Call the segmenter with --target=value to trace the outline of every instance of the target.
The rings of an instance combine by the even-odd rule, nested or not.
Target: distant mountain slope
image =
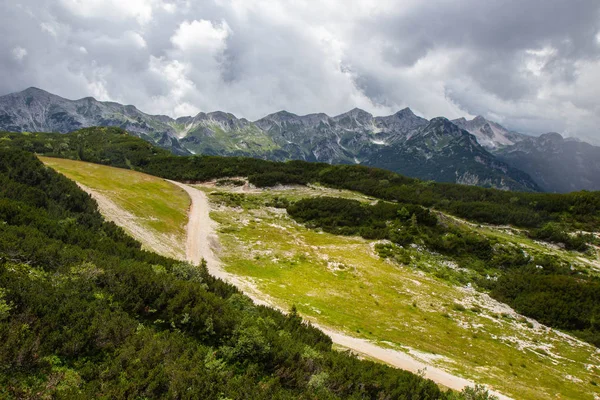
[[[425,179],[515,190],[536,190],[537,186],[527,175],[511,168],[497,160],[476,142],[485,143],[483,131],[492,129],[496,142],[514,143],[513,134],[496,124],[478,119],[455,124],[447,120],[434,129],[441,120],[435,119],[431,121],[417,116],[408,107],[390,116],[375,117],[366,111],[358,109],[333,117],[321,113],[301,116],[284,111],[271,114],[254,122],[223,112],[200,113],[193,117],[182,117],[175,119],[162,115],[148,115],[133,107],[111,102],[102,102],[89,98],[71,101],[35,88],[30,88],[24,91],[0,97],[0,130],[15,131],[52,131],[64,133],[91,126],[115,126],[180,155],[199,154],[253,157],[274,160],[296,159],[341,164],[361,164],[379,166],[397,172]],[[474,131],[475,137],[459,128],[461,124]]]
[[[57,132],[66,133],[82,128],[94,126],[118,126],[149,141],[171,150],[177,154],[189,154],[189,152],[181,147],[176,137],[176,131],[171,125],[173,121],[169,116],[151,116],[140,111],[132,105],[125,106],[114,102],[101,102],[89,97],[73,101],[57,96],[36,88],[30,88],[20,92],[7,95],[0,97],[0,128],[9,131],[16,131]]]
[[[510,131],[499,124],[488,120],[481,116],[477,116],[472,120],[467,120],[463,118],[452,120],[452,122],[475,136],[480,144],[487,149],[495,149],[514,144],[529,137],[529,136],[516,132]]]
[[[446,182],[455,182],[464,184],[513,190],[539,191],[537,184],[526,174],[498,160],[478,143],[475,137],[444,118],[434,118],[426,125],[414,132],[411,136],[396,142],[391,146],[381,150],[368,159],[366,164],[395,171],[422,179]]]
[[[223,155],[241,155],[263,157],[274,157],[279,147],[273,140],[254,124],[244,118],[238,119],[232,114],[218,111],[209,113],[200,113],[193,117],[181,117],[175,120],[172,126],[176,129],[177,135],[182,146],[194,154]],[[281,154],[284,159],[287,154]]]
[[[257,126],[270,135],[273,139],[277,143],[294,158],[332,163],[361,163],[374,153],[387,146],[392,142],[405,137],[418,128],[427,124],[427,120],[414,115],[410,109],[405,109],[393,115],[384,117],[374,117],[368,112],[356,108],[348,112],[331,118],[325,114],[311,114],[304,116],[300,116],[284,111],[271,114],[255,122]]]
[[[553,192],[567,192],[579,190],[600,190],[600,147],[572,139],[564,139],[559,133],[548,133],[536,138],[531,137],[499,150],[495,153],[498,158],[527,173],[537,182],[543,190]]]

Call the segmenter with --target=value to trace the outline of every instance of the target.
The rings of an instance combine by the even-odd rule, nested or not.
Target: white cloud
[[[174,116],[184,116],[197,114],[200,110],[197,106],[191,104],[188,99],[193,96],[196,91],[196,86],[188,77],[191,65],[175,60],[167,60],[164,58],[151,57],[149,65],[149,70],[158,80],[165,80],[167,89],[165,94],[152,96],[149,106],[149,111],[159,114],[165,113]]]
[[[171,14],[173,13],[177,10],[177,6],[173,3],[163,3],[162,6],[163,10]]]
[[[226,38],[230,35],[231,31],[225,20],[218,24],[214,24],[207,20],[194,20],[190,22],[185,21],[181,23],[175,33],[171,38],[171,42],[179,49],[186,52],[191,51],[207,51],[213,53],[223,50],[226,46]]]
[[[101,19],[105,18],[114,19],[122,19],[133,18],[140,24],[147,24],[152,18],[153,8],[156,2],[153,0],[60,0],[61,4],[72,13],[78,16],[86,18],[96,18]]]
[[[58,35],[56,28],[50,23],[48,22],[42,22],[40,25],[41,30],[48,33],[49,34],[54,37],[57,37]]]
[[[26,57],[28,53],[26,49],[22,47],[18,46],[16,47],[14,47],[11,52],[13,59],[15,59],[17,61],[21,61]]]
[[[90,93],[90,96],[103,101],[111,101],[112,99],[104,83],[100,81],[92,81],[87,83],[87,88]]]
[[[508,0],[502,3],[473,0],[396,1],[344,0],[301,1],[247,0],[58,0],[19,0],[18,7],[11,2],[0,2],[0,23],[10,33],[0,43],[5,79],[0,80],[0,95],[34,85],[70,98],[90,95],[136,105],[143,111],[174,116],[221,109],[253,120],[282,109],[301,114],[324,111],[332,116],[358,106],[376,115],[389,114],[408,106],[423,117],[475,115],[480,114],[498,119],[512,129],[536,133],[552,130],[600,140],[600,106],[596,98],[600,88],[600,26],[598,0],[583,0],[574,4],[560,0]]]
[[[133,43],[136,47],[141,48],[146,48],[147,44],[144,38],[137,32],[132,31],[128,31],[124,33],[124,38],[129,41]]]
[[[545,47],[540,49],[529,49],[525,50],[525,61],[524,65],[526,70],[532,73],[534,76],[539,77],[541,76],[544,68],[551,59],[557,54],[557,50],[551,47]]]

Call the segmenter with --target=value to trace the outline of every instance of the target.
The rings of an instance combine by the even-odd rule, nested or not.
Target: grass
[[[280,307],[289,309],[294,303],[304,316],[319,323],[414,355],[456,374],[490,386],[515,398],[534,399],[558,398],[571,399],[592,398],[600,393],[598,385],[600,360],[597,349],[520,316],[483,294],[460,286],[465,278],[448,266],[449,260],[420,248],[406,248],[411,261],[408,265],[380,258],[375,248],[377,243],[356,237],[343,237],[308,229],[289,218],[284,210],[264,206],[278,196],[294,201],[304,197],[323,195],[354,198],[367,203],[375,200],[355,193],[318,187],[283,190],[256,191],[237,197],[217,194],[240,189],[200,187],[210,194],[216,209],[210,214],[220,225],[221,257],[227,271],[249,280]],[[189,200],[182,190],[157,178],[131,171],[75,161],[41,157],[46,164],[86,186],[101,193],[134,216],[144,225],[158,234],[179,238],[179,243],[184,244],[186,216]],[[542,251],[551,250],[522,236],[489,227],[473,227],[484,234]],[[575,263],[579,257],[559,249],[551,249],[553,254]]]
[[[414,261],[410,267],[381,259],[375,250],[374,242],[355,237],[343,237],[307,229],[290,219],[283,210],[260,206],[276,196],[294,199],[308,196],[331,195],[368,201],[372,200],[354,193],[321,188],[265,191],[247,194],[245,201],[235,206],[227,206],[223,196],[215,195],[223,188],[205,188],[217,206],[211,215],[220,225],[221,257],[228,271],[252,281],[256,287],[284,309],[294,304],[305,317],[355,336],[366,338],[405,351],[411,351],[456,374],[490,386],[515,398],[546,399],[551,397],[577,399],[591,398],[600,391],[592,382],[598,381],[600,359],[596,348],[524,319],[486,295],[457,285],[436,276],[433,272],[445,269],[443,257],[418,249],[408,249]]]
[[[180,258],[185,258],[187,211],[190,205],[190,200],[187,194],[180,188],[159,178],[133,171],[79,161],[44,157],[39,157],[42,162],[71,179],[103,195],[113,202],[119,207],[134,216],[135,222],[154,237],[168,244],[168,250],[163,251],[164,255]],[[121,226],[148,247],[145,236],[131,230],[126,222],[117,220],[113,221]]]
[[[207,122],[199,125],[191,129],[186,136],[193,137],[201,137],[202,141],[199,143],[190,142],[186,145],[192,146],[195,151],[199,153],[210,153],[215,152],[235,153],[237,152],[259,154],[275,150],[280,148],[271,138],[255,126],[251,125],[238,129],[224,130],[222,126],[215,122]],[[205,131],[207,127],[212,133],[208,136]],[[184,129],[178,127],[181,133]]]

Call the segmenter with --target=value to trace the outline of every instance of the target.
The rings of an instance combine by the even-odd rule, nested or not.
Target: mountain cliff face
[[[467,120],[463,118],[456,119],[452,121],[456,125],[474,135],[482,146],[488,149],[492,150],[515,144],[528,137],[520,133],[511,131],[508,130],[499,124],[488,120],[481,116],[477,116],[472,120]]]
[[[600,190],[600,147],[573,139],[564,139],[559,133],[547,133],[536,138],[530,137],[515,144],[501,149],[495,153],[498,158],[529,174],[539,185],[544,191],[559,192],[568,192],[578,190]]]
[[[277,144],[294,158],[298,158],[310,161],[317,161],[333,163],[361,163],[374,153],[387,146],[392,142],[406,137],[413,131],[419,127],[427,124],[427,120],[416,116],[408,109],[403,110],[391,116],[383,117],[374,117],[368,112],[358,109],[354,109],[346,113],[331,118],[325,114],[312,114],[304,116],[300,116],[284,111],[269,115],[259,120],[255,124],[270,135]]]
[[[170,149],[177,154],[189,154],[189,152],[181,147],[175,136],[176,131],[171,125],[173,120],[166,116],[151,116],[140,111],[132,105],[125,106],[114,102],[100,102],[90,97],[73,101],[65,99],[36,88],[29,88],[24,91],[0,97],[0,129],[11,131],[40,131],[66,133],[82,128],[94,126],[116,126],[121,127],[134,134],[156,144]]]
[[[517,136],[498,125],[480,118],[471,121],[459,120],[452,122],[444,118],[429,120],[416,116],[408,107],[390,116],[376,117],[358,108],[334,117],[322,113],[300,116],[283,110],[252,122],[225,112],[200,113],[192,117],[173,118],[146,114],[133,107],[111,102],[100,102],[90,98],[71,101],[35,88],[31,88],[21,92],[0,97],[0,129],[11,131],[54,131],[63,133],[90,126],[116,126],[179,154],[237,155],[276,160],[298,159],[331,163],[358,163],[385,168],[410,176],[433,180],[518,190],[537,190],[537,186],[527,174],[510,167],[490,154],[480,143],[499,143],[489,148],[515,143]]]
[[[455,182],[465,184],[513,190],[539,190],[538,186],[531,179],[528,175],[498,160],[478,143],[475,136],[460,128],[447,119],[441,117],[432,119],[427,125],[423,126],[404,139],[395,142],[387,148],[374,154],[365,164],[396,171],[403,171],[404,174],[426,180],[434,180],[444,182]]]

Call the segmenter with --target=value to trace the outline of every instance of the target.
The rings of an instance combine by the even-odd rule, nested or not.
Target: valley
[[[0,4],[2,22],[0,100],[0,400],[600,400],[600,106],[600,0],[563,2],[337,1],[25,0]]]
[[[335,164],[360,164],[383,168],[417,178],[442,182],[453,182],[512,190],[539,191],[539,186],[527,174],[499,160],[484,147],[490,140],[478,142],[483,136],[476,131],[468,132],[442,116],[429,120],[415,115],[408,107],[389,116],[376,116],[357,108],[336,116],[330,116],[323,113],[299,115],[283,110],[265,116],[255,121],[250,121],[227,112],[217,111],[174,119],[163,115],[149,115],[130,105],[98,101],[90,97],[77,100],[69,100],[34,87],[0,97],[0,129],[15,132],[56,132],[67,133],[83,128],[98,126],[124,128],[131,134],[179,155],[198,154],[228,156],[242,156],[281,161],[300,160],[323,162]],[[501,134],[501,143],[508,143]]]

